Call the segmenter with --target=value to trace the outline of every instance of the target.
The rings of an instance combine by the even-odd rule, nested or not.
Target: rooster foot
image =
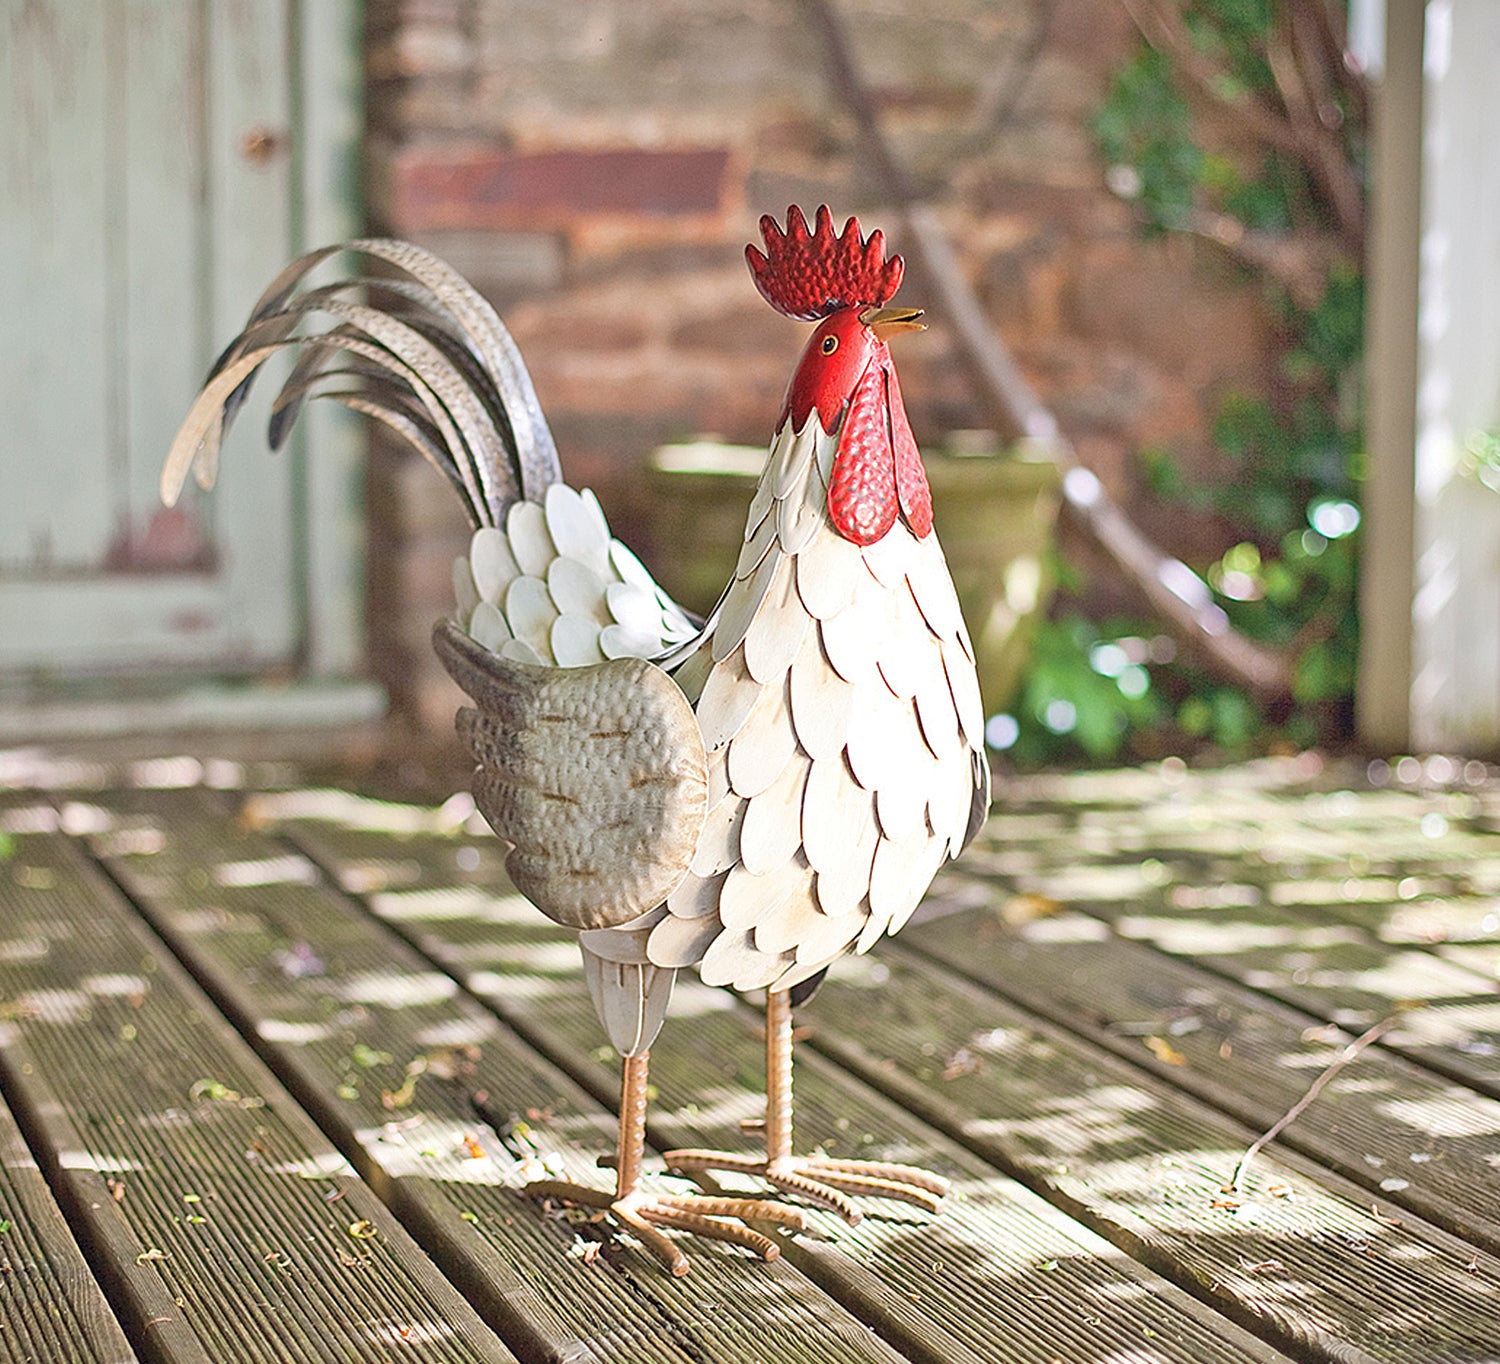
[[[922,1169],[901,1164],[811,1156],[768,1159],[710,1150],[686,1149],[665,1153],[666,1166],[674,1172],[721,1171],[760,1176],[777,1188],[837,1213],[851,1225],[858,1225],[862,1215],[848,1194],[904,1201],[930,1212],[938,1212],[949,1187],[948,1180]]]
[[[763,1199],[649,1192],[639,1188],[623,1194],[566,1181],[544,1180],[528,1184],[524,1191],[533,1198],[602,1211],[620,1227],[634,1234],[667,1271],[677,1278],[689,1273],[689,1260],[660,1228],[669,1228],[744,1247],[768,1262],[778,1258],[781,1250],[774,1239],[740,1222],[760,1221],[798,1231],[806,1229],[802,1211]]]

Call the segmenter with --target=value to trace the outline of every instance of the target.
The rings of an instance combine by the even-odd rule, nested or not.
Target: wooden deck
[[[930,1364],[1500,1360],[1500,787],[1482,767],[1410,760],[1376,776],[1298,758],[1209,773],[1163,768],[1004,782],[991,824],[899,941],[843,966],[804,1014],[797,1083],[801,1144],[922,1162],[953,1177],[957,1191],[941,1217],[875,1204],[857,1229],[822,1215],[769,1266],[724,1247],[687,1243],[692,1275],[674,1281],[627,1239],[529,1202],[516,1186],[545,1171],[604,1182],[617,1068],[589,1008],[572,944],[504,886],[496,847],[459,799],[437,809],[300,786],[285,768],[184,760],[108,765],[11,752],[0,766],[0,1361],[615,1361],[619,1364],[803,1364],[910,1360]],[[745,1145],[762,1072],[756,1010],[727,994],[685,982],[654,1056],[653,1144]],[[1235,1175],[1258,1135],[1296,1116]]]

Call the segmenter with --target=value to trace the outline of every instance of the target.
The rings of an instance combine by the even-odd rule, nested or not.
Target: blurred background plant
[[[1161,503],[1216,517],[1228,543],[1207,562],[1194,562],[1235,628],[1288,654],[1294,661],[1294,701],[1272,711],[1192,667],[1147,620],[1091,619],[1087,583],[1060,565],[1063,592],[1036,640],[1034,661],[1012,716],[995,717],[990,737],[1018,762],[1130,759],[1207,746],[1228,757],[1277,746],[1338,742],[1350,733],[1357,644],[1355,602],[1360,540],[1363,191],[1365,91],[1344,53],[1344,0],[1122,0],[1142,36],[1137,54],[1116,72],[1092,126],[1112,191],[1133,203],[1142,234],[1183,234],[1223,254],[1259,281],[1280,341],[1279,378],[1271,391],[1234,393],[1222,403],[1213,436],[1228,473],[1212,481],[1189,479],[1170,449],[1141,449],[1138,468],[1146,492]]]

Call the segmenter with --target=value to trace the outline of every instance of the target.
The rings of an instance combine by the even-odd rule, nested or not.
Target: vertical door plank
[[[360,60],[359,0],[309,4],[285,0],[125,0],[99,7],[52,0],[0,0],[0,348],[0,489],[0,673],[15,677],[136,668],[248,673],[297,668],[322,678],[355,672],[361,652],[362,521],[359,432],[314,408],[315,459],[268,455],[263,434],[275,373],[240,420],[213,497],[190,492],[181,511],[196,527],[162,516],[155,494],[159,462],[206,369],[268,282],[309,240],[341,237],[356,230]]]
[[[110,432],[106,390],[108,169],[105,28],[94,6],[34,0],[0,0],[0,242],[0,356],[0,424],[5,441],[6,495],[0,498],[0,571],[91,567],[101,558],[111,532],[110,493],[104,454]]]
[[[174,0],[128,0],[116,8],[119,31],[113,50],[122,70],[121,109],[114,111],[124,145],[122,194],[124,207],[119,246],[120,286],[123,295],[121,349],[114,367],[121,386],[124,421],[119,437],[126,513],[133,531],[143,533],[157,507],[157,486],[163,453],[204,372],[198,313],[203,263],[199,227],[203,196],[203,83],[197,64],[203,60],[201,10]]]
[[[292,128],[288,0],[221,0],[208,7],[208,200],[211,273],[209,313],[215,349],[236,333],[259,294],[293,254],[291,162]],[[246,658],[294,654],[301,634],[295,608],[301,566],[293,534],[294,470],[291,460],[269,455],[264,448],[264,420],[281,368],[272,368],[263,380],[228,444],[218,488],[203,512],[214,520],[226,593],[225,612],[235,639],[231,651]]]
[[[367,428],[347,411],[329,403],[317,403],[303,411],[300,452],[305,454],[309,669],[319,675],[358,672],[363,660],[363,602],[365,515],[362,478]],[[298,6],[297,102],[300,156],[300,233],[303,250],[358,235],[362,228],[359,159],[363,108],[362,15],[358,0],[328,0],[323,4]]]

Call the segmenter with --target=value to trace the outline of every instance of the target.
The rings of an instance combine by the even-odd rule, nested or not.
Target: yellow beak
[[[920,320],[924,314],[921,309],[902,307],[869,308],[860,314],[860,320],[874,332],[878,340],[885,342],[891,337],[902,332],[926,330],[926,324]]]

